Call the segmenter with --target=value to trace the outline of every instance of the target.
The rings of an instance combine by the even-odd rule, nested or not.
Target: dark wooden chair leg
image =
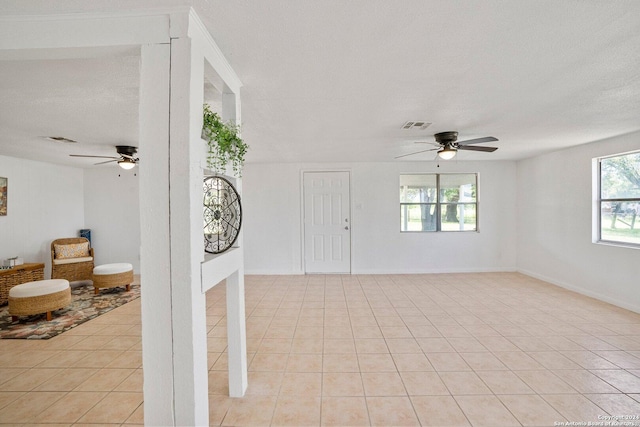
[[[12,322],[14,322],[18,320],[18,316],[11,316]]]

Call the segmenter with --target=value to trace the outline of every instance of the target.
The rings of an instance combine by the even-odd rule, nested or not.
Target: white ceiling
[[[124,49],[58,50],[45,53],[52,59],[29,59],[27,55],[40,58],[43,52],[11,52],[11,59],[0,61],[0,154],[17,157],[78,166],[88,166],[103,160],[70,158],[68,154],[84,154],[106,156],[116,156],[115,145],[138,145],[139,48]],[[46,140],[48,136],[70,138],[78,143],[65,143]]]
[[[459,152],[458,160],[485,160],[517,159],[640,130],[640,1],[543,1],[323,0],[222,1],[184,0],[87,2],[66,0],[4,1],[0,13],[12,14],[84,11],[102,5],[130,7],[192,4],[242,81],[242,135],[251,147],[247,162],[284,162],[391,161],[396,156],[429,148],[415,141],[432,141],[435,132],[457,130],[461,140],[491,135],[498,138],[496,153]],[[47,53],[50,59],[42,60],[42,53],[0,52],[0,154],[81,166],[90,166],[94,161],[71,158],[67,154],[114,155],[114,145],[136,145],[139,59],[137,48]],[[423,131],[400,130],[406,120],[425,120],[433,124]],[[77,144],[52,143],[41,136],[63,136],[77,140]],[[433,152],[401,159],[433,160]]]

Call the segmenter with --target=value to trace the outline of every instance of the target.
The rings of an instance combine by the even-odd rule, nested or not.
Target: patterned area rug
[[[131,290],[127,293],[124,287],[119,287],[102,289],[99,295],[94,295],[94,289],[91,283],[78,285],[71,288],[72,298],[71,304],[63,309],[52,312],[52,320],[48,322],[44,313],[32,316],[19,317],[16,322],[12,322],[7,305],[0,307],[0,339],[48,339],[62,333],[140,297],[140,287],[137,280],[131,286]]]

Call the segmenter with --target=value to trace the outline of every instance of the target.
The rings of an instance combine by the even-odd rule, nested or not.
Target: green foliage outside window
[[[600,195],[599,199],[600,209],[600,240],[640,246],[640,152],[627,154],[600,159]]]
[[[477,231],[477,174],[421,174],[419,175],[400,175],[400,186],[401,232],[422,231]]]

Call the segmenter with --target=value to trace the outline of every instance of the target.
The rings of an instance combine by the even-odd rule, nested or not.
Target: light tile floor
[[[316,276],[246,276],[247,341],[250,385],[244,398],[228,398],[224,285],[214,287],[207,296],[210,425],[307,426],[423,425],[428,426],[552,426],[560,422],[605,423],[613,418],[640,426],[640,315],[513,272],[472,274]],[[0,423],[14,425],[130,425],[143,423],[140,327],[139,299],[48,341],[0,340]]]

